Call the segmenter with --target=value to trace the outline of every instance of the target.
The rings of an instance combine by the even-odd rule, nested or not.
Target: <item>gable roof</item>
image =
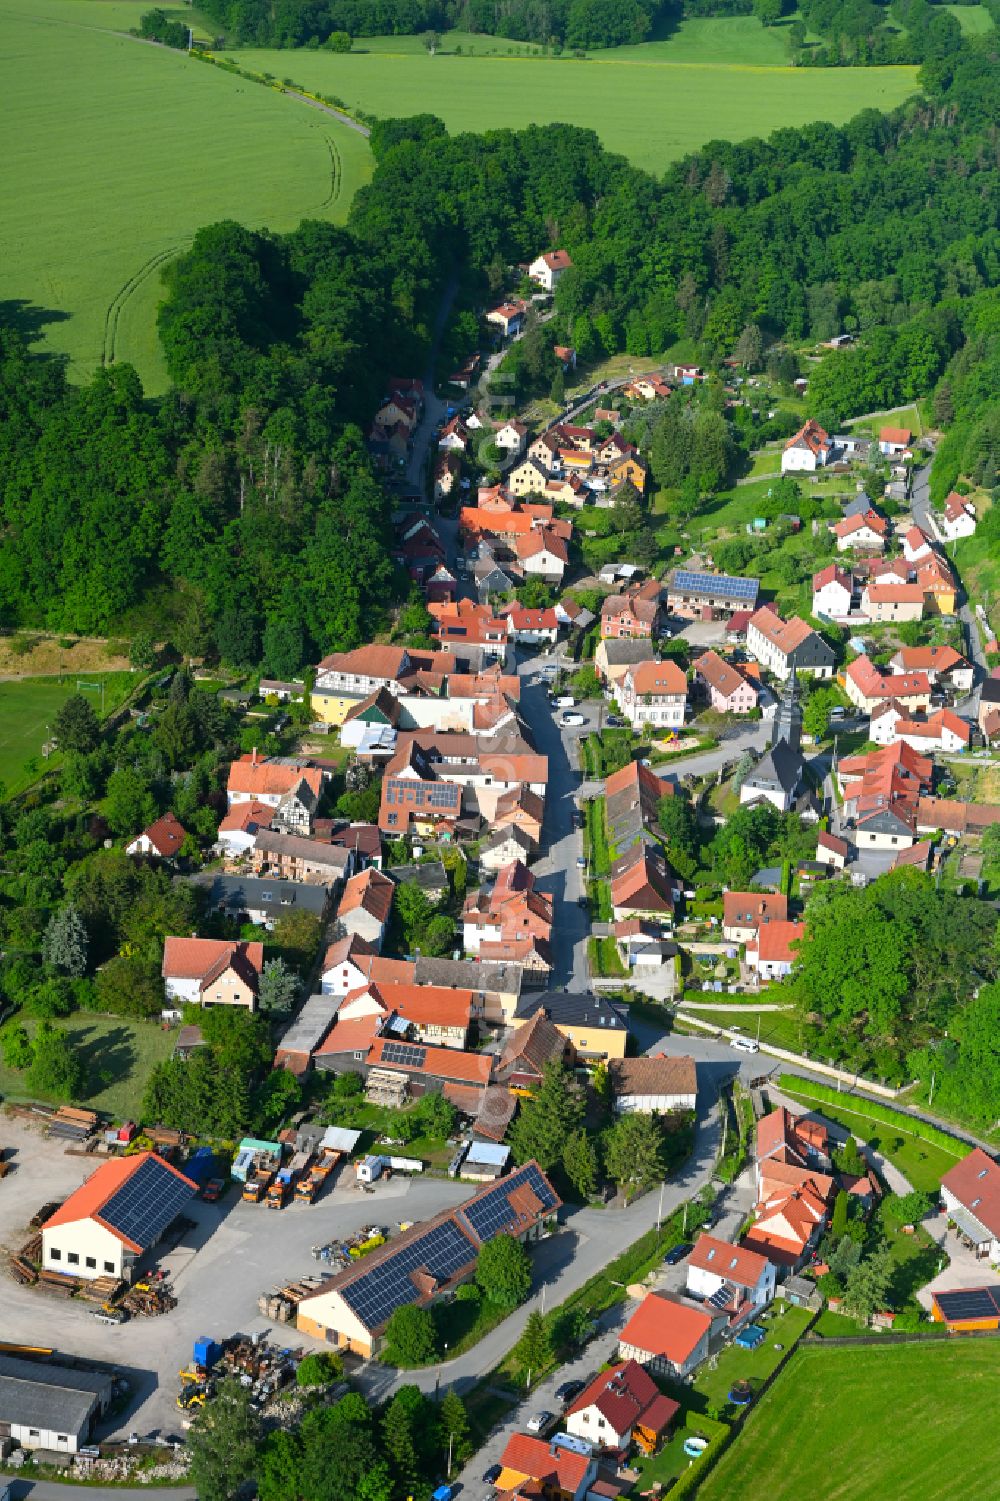
[[[383,924],[388,921],[393,899],[394,884],[390,878],[372,867],[352,877],[347,883],[337,910],[337,916],[341,917],[362,907]]]
[[[948,1189],[954,1196],[995,1238],[1000,1239],[1000,1165],[981,1148],[977,1147],[942,1177],[942,1187]]]
[[[256,752],[250,752],[231,764],[226,790],[232,793],[248,794],[252,796],[281,795],[293,793],[304,780],[317,799],[322,791],[323,774],[319,769],[297,764],[258,759]]]
[[[703,1336],[711,1329],[713,1320],[709,1314],[660,1293],[650,1292],[643,1300],[621,1331],[619,1339],[621,1345],[631,1346],[649,1355],[664,1358],[674,1364],[681,1365],[689,1358]]]
[[[516,1433],[511,1435],[500,1459],[504,1470],[527,1476],[544,1487],[547,1492],[566,1493],[573,1497],[577,1492],[595,1463],[591,1457],[526,1434]],[[519,1489],[515,1494],[525,1494]]]
[[[786,451],[792,448],[804,447],[817,456],[829,448],[830,441],[829,436],[823,428],[813,419],[808,419],[804,425],[786,442],[785,447]]]
[[[891,426],[881,427],[879,434],[880,441],[894,444],[909,445],[913,436],[910,430]]]
[[[139,1254],[152,1246],[180,1212],[182,1205],[197,1194],[198,1185],[154,1152],[148,1151],[105,1162],[52,1214],[43,1227],[45,1231],[84,1220],[93,1220],[111,1233],[134,1253]],[[141,1201],[142,1214],[134,1212]]]
[[[498,1069],[520,1071],[526,1068],[540,1078],[547,1063],[561,1061],[565,1056],[569,1044],[566,1038],[540,1009],[523,1025],[513,1030],[507,1040],[499,1061]]]
[[[598,1373],[566,1411],[566,1417],[592,1409],[596,1410],[617,1434],[624,1434],[640,1423],[656,1432],[662,1431],[681,1408],[679,1403],[661,1395],[655,1381],[637,1361],[630,1360],[614,1364]]]
[[[767,1257],[702,1232],[698,1237],[695,1246],[688,1259],[688,1265],[716,1274],[737,1286],[754,1289],[759,1283],[768,1265]]]
[[[723,921],[724,927],[755,927],[768,921],[783,921],[787,919],[787,896],[761,892],[726,891],[724,895],[724,908]]]
[[[172,811],[168,811],[143,831],[143,835],[163,859],[171,858],[177,854],[186,836],[186,832]]]
[[[697,1081],[695,1060],[688,1055],[676,1056],[661,1055],[609,1060],[608,1067],[612,1091],[615,1096],[628,1096],[633,1095],[650,1096],[697,1095]]]
[[[752,685],[748,684],[747,680],[735,666],[724,659],[714,650],[709,650],[692,663],[694,669],[709,685],[728,698],[740,688],[749,686],[756,697],[757,689]]]
[[[792,946],[800,943],[805,933],[805,924],[801,922],[787,921],[776,921],[759,927],[755,938],[747,948],[756,951],[759,963],[793,963],[798,953]]]
[[[204,984],[217,977],[230,964],[239,969],[255,985],[263,966],[263,943],[220,940],[192,937],[168,937],[164,941],[164,950],[161,972],[162,978],[179,979],[196,979]]]

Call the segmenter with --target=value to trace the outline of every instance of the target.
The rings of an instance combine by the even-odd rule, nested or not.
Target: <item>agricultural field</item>
[[[783,66],[778,55],[763,55],[772,42],[761,34],[751,46],[748,37],[764,30],[750,17],[737,22],[685,22],[670,40],[593,54],[584,60],[526,55],[527,49],[490,37],[491,48],[474,57],[445,49],[431,57],[415,38],[361,39],[357,51],[343,56],[319,51],[240,50],[239,62],[255,71],[290,76],[310,90],[343,99],[348,106],[382,116],[434,111],[453,132],[563,122],[597,130],[605,146],[658,175],[671,161],[711,139],[740,139],[819,119],[842,123],[864,108],[892,109],[916,89],[915,68],[804,70]],[[723,45],[721,27],[740,25],[740,40]],[[776,39],[782,58],[785,43]]]
[[[828,1349],[800,1347],[697,1493],[700,1501],[721,1501],[732,1496],[766,1493],[771,1501],[799,1501],[802,1496],[822,1497],[826,1501],[866,1501],[875,1496],[893,1497],[895,1501],[957,1501],[970,1494],[991,1494],[1000,1461],[1000,1426],[994,1421],[996,1357],[991,1341],[948,1341]],[[960,1465],[956,1463],[955,1440],[960,1433],[975,1435],[975,1442],[962,1444]]]
[[[52,352],[68,355],[73,376],[83,378],[102,361],[131,360],[152,393],[163,389],[167,379],[154,327],[161,265],[188,244],[200,225],[226,217],[285,231],[309,216],[344,221],[354,190],[371,176],[371,156],[364,138],[320,111],[176,53],[113,32],[136,22],[147,5],[129,0],[5,0],[0,84],[10,131],[5,163],[6,207],[0,238],[0,299],[16,305],[22,327]]]
[[[29,678],[0,682],[0,778],[8,795],[16,793],[35,779],[44,767],[41,748],[48,737],[54,716],[67,698],[77,691],[78,677],[68,675],[64,677]],[[109,714],[119,705],[137,681],[135,674],[128,672],[87,674],[86,684],[103,684],[103,696],[96,686],[85,691],[97,713]]]

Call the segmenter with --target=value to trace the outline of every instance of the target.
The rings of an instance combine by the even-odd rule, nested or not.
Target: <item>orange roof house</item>
[[[304,781],[318,800],[322,792],[323,776],[321,769],[298,765],[291,765],[258,758],[257,752],[253,751],[232,763],[227,784],[227,791],[230,802],[251,798],[266,802],[276,800],[295,791]]]
[[[515,1433],[509,1439],[500,1460],[501,1472],[495,1483],[500,1498],[546,1497],[582,1499],[597,1473],[597,1465],[592,1457],[526,1434]]]
[[[702,1308],[696,1307],[665,1294],[652,1292],[646,1295],[622,1330],[619,1339],[619,1358],[630,1359],[655,1371],[685,1376],[708,1355],[710,1334],[717,1323],[724,1322]]]
[[[187,833],[171,810],[156,820],[135,839],[126,846],[126,854],[145,854],[168,860],[172,859],[178,854]]]
[[[107,1274],[130,1280],[135,1262],[160,1239],[198,1191],[197,1184],[154,1152],[148,1151],[104,1162],[47,1220],[42,1230],[42,1262],[44,1269],[91,1279]]]

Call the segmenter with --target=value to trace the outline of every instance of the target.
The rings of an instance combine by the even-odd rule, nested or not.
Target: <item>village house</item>
[[[922,620],[924,611],[924,591],[919,583],[880,582],[867,582],[862,593],[861,612],[873,622],[901,622]]]
[[[940,687],[957,697],[963,697],[971,692],[974,684],[974,669],[971,663],[950,645],[899,648],[888,664],[897,673],[925,672],[932,687]]]
[[[251,1012],[256,1009],[259,979],[263,965],[263,943],[187,937],[167,937],[164,941],[164,951],[161,969],[166,1001],[164,1014],[179,1015],[184,1004],[240,1006]]]
[[[870,722],[869,737],[875,744],[882,746],[902,741],[921,754],[929,756],[935,753],[960,753],[968,748],[971,736],[970,725],[949,709],[942,709],[926,718],[912,718],[901,705],[893,701],[886,701],[873,709]]]
[[[765,1308],[775,1299],[776,1267],[765,1256],[701,1232],[687,1260],[687,1293],[730,1315],[732,1327]]]
[[[531,609],[515,602],[502,606],[499,614],[506,620],[509,637],[521,645],[556,644],[560,623],[555,608]]]
[[[625,1458],[634,1442],[644,1453],[651,1453],[659,1446],[680,1410],[680,1403],[662,1394],[656,1383],[636,1361],[630,1360],[613,1364],[600,1372],[566,1410],[564,1425],[566,1431],[600,1450]]]
[[[946,498],[941,512],[935,515],[934,522],[943,540],[953,541],[972,536],[975,532],[977,524],[977,517],[974,505],[953,490]]]
[[[503,338],[516,338],[522,331],[529,306],[522,299],[516,298],[493,307],[485,314],[486,322],[499,329]]]
[[[519,1029],[539,1013],[543,1014],[570,1043],[579,1058],[591,1061],[625,1059],[629,1033],[627,1017],[610,996],[591,991],[577,992],[556,990],[521,998],[512,1026]]]
[[[723,898],[723,937],[730,943],[747,944],[755,939],[759,928],[770,923],[787,921],[787,899],[785,895],[760,892],[726,891]]]
[[[561,1442],[558,1434],[547,1440],[516,1432],[508,1440],[500,1459],[501,1470],[496,1482],[498,1494],[513,1501],[523,1497],[551,1497],[563,1501],[582,1501],[594,1492],[591,1488],[598,1476],[597,1462],[585,1448],[578,1449],[570,1443]]]
[[[179,853],[187,833],[174,814],[168,811],[154,822],[138,836],[126,845],[125,853],[130,856],[143,856],[172,862]]]
[[[792,921],[775,921],[759,927],[754,937],[746,944],[746,966],[755,973],[760,983],[787,977],[791,972],[797,956],[797,948],[805,934],[805,923]]]
[[[883,553],[887,542],[888,524],[875,510],[869,509],[864,512],[846,515],[838,522],[829,527],[835,537],[838,552],[849,551],[871,553]]]
[[[661,780],[651,769],[636,761],[629,761],[625,766],[610,774],[605,781],[605,817],[609,841],[621,855],[629,851],[635,846],[653,842],[649,832],[657,821],[660,799],[674,795],[672,784]]]
[[[667,608],[671,614],[685,619],[709,621],[731,617],[735,611],[755,610],[760,581],[753,578],[742,578],[721,574],[714,574],[685,569],[672,571],[667,587]]]
[[[842,620],[850,615],[855,591],[853,575],[832,562],[815,574],[812,581],[812,615],[823,616],[833,620]]]
[[[494,828],[502,828],[506,826],[517,826],[528,836],[535,850],[540,846],[542,823],[544,816],[544,798],[529,787],[522,785],[502,793],[495,806],[492,821]]]
[[[613,915],[616,922],[633,917],[648,917],[668,919],[672,916],[676,898],[675,882],[670,869],[660,849],[644,842],[639,842],[612,861],[610,869],[610,892]]]
[[[667,1114],[675,1112],[692,1112],[696,1109],[697,1085],[695,1060],[688,1056],[665,1056],[614,1059],[607,1066],[614,1110],[618,1114],[638,1113],[649,1114]]]
[[[921,756],[902,740],[866,755],[841,758],[835,771],[843,794],[844,818],[855,820],[854,842],[859,846],[890,850],[908,848],[915,842],[918,800],[932,787],[933,761]]]
[[[251,868],[256,876],[273,875],[287,880],[334,886],[342,884],[351,874],[353,867],[353,857],[350,849],[261,828],[257,834],[251,852]]]
[[[462,465],[460,451],[449,449],[439,453],[434,466],[434,498],[439,501],[452,495],[458,487],[461,479]]]
[[[312,818],[322,792],[324,772],[299,761],[274,758],[260,759],[256,750],[242,756],[231,764],[227,785],[227,801],[230,808],[239,803],[252,801],[267,805],[276,811],[279,817],[286,816],[291,825],[309,832]],[[308,818],[300,812],[300,808],[310,810]]]
[[[736,666],[728,662],[714,651],[708,651],[696,659],[692,664],[696,680],[702,684],[707,692],[712,709],[722,713],[747,714],[758,705],[758,688],[742,674]]]
[[[575,1062],[576,1054],[571,1041],[552,1023],[543,1010],[536,1010],[529,1020],[511,1030],[505,1043],[495,1071],[495,1078],[516,1094],[529,1094],[538,1088],[542,1082],[545,1068],[549,1063],[559,1063],[571,1068]]]
[[[509,459],[517,456],[525,449],[528,432],[527,426],[522,422],[512,419],[503,423],[493,434],[493,442]]]
[[[977,1146],[943,1176],[941,1186],[941,1196],[949,1219],[954,1220],[960,1234],[970,1242],[976,1257],[994,1263],[1000,1262],[1000,1164]]]
[[[795,1118],[782,1107],[761,1118],[757,1125],[754,1173],[757,1201],[754,1221],[740,1243],[779,1266],[797,1271],[816,1244],[825,1225],[835,1186],[834,1180],[825,1169],[830,1168],[829,1141],[825,1126],[803,1117]]]
[[[644,725],[656,729],[675,729],[683,726],[686,711],[687,681],[683,670],[672,660],[644,662],[628,667],[620,684],[616,686],[615,696],[620,708],[634,730],[639,731]]]
[[[654,663],[656,659],[654,646],[649,638],[637,639],[602,639],[598,641],[594,656],[595,669],[601,679],[615,690],[619,687],[629,669],[643,663]]]
[[[688,1377],[708,1355],[712,1334],[725,1328],[727,1321],[725,1314],[712,1312],[664,1293],[650,1292],[644,1298],[623,1328],[619,1337],[618,1358],[625,1361],[632,1360],[660,1375],[678,1378]]]
[[[609,595],[602,602],[600,612],[600,627],[602,639],[632,639],[651,638],[656,630],[660,616],[660,588],[657,580],[651,580],[644,585],[635,586],[618,595]]]
[[[803,472],[812,473],[828,464],[834,451],[832,441],[824,429],[810,418],[786,443],[782,452],[781,465],[781,474]]]
[[[827,642],[798,616],[786,622],[769,606],[764,606],[755,611],[749,622],[747,634],[747,650],[753,658],[782,681],[788,678],[794,668],[797,674],[826,679],[833,676],[835,661],[834,652]]]
[[[910,430],[887,426],[880,429],[878,445],[880,454],[889,457],[910,456],[913,435]]]
[[[835,870],[841,871],[845,869],[849,857],[850,847],[847,841],[822,829],[817,836],[817,859],[825,861],[828,866]]]
[[[239,860],[253,848],[259,829],[269,828],[275,809],[268,804],[252,800],[235,802],[220,822],[214,848],[229,860]]]
[[[544,582],[555,585],[560,585],[570,558],[566,540],[552,526],[532,530],[516,539],[514,551],[517,559],[526,576],[539,578]]]
[[[635,377],[624,389],[624,394],[628,400],[642,400],[646,401],[665,400],[673,393],[673,387],[659,375],[654,373]]]
[[[514,861],[520,861],[527,864],[536,856],[537,850],[532,840],[522,828],[515,824],[508,824],[501,827],[495,827],[479,842],[479,863],[481,868],[488,871],[496,871]]]
[[[395,886],[389,877],[374,869],[370,868],[351,877],[347,883],[337,908],[336,917],[337,926],[347,935],[354,935],[362,939],[377,951],[381,950],[389,920]]]
[[[914,563],[925,560],[934,552],[934,546],[926,532],[914,523],[905,533],[903,539],[903,558],[910,563]]]
[[[842,685],[849,700],[864,713],[870,715],[876,706],[885,700],[896,700],[911,713],[924,712],[929,708],[931,688],[926,672],[888,673],[876,666],[867,655],[861,655],[850,662],[841,676]]]
[[[553,292],[562,276],[573,264],[568,252],[562,249],[543,253],[530,263],[528,270],[528,276],[547,292]]]

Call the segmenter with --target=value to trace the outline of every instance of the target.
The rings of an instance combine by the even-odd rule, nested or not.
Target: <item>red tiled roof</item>
[[[785,444],[786,451],[795,446],[804,446],[815,454],[829,446],[829,436],[814,419],[810,419]]]
[[[995,1238],[1000,1239],[1000,1165],[981,1148],[977,1147],[942,1177],[942,1187],[948,1189],[955,1197]]]
[[[879,436],[880,441],[895,444],[900,444],[908,447],[912,438],[911,430],[888,426],[880,429]]]
[[[555,1491],[569,1493],[572,1497],[578,1491],[593,1463],[589,1456],[580,1455],[560,1447],[553,1453],[547,1441],[524,1434],[516,1433],[511,1436],[499,1461],[504,1469],[530,1478]]]
[[[234,960],[241,958],[259,975],[263,965],[263,943],[257,942],[228,941],[193,937],[167,937],[164,941],[164,951],[161,973],[164,978],[202,980],[212,972],[220,973],[222,968]]]
[[[693,668],[709,685],[728,698],[742,686],[750,686],[756,697],[756,687],[747,684],[747,680],[734,665],[726,661],[713,650],[705,653],[693,662]]]
[[[685,674],[675,661],[666,660],[661,662],[651,661],[641,662],[630,667],[628,672],[636,694],[658,696],[663,695],[686,696],[687,682]]]
[[[812,627],[808,626],[800,617],[793,617],[786,623],[770,606],[762,606],[751,615],[749,623],[757,630],[773,645],[785,654],[793,650],[814,634]]]
[[[383,1034],[372,1041],[367,1061],[369,1066],[416,1073],[485,1087],[490,1078],[494,1059],[492,1054],[466,1052],[459,1049],[421,1045],[423,1060],[421,1064],[410,1067],[383,1056],[386,1046],[399,1041],[390,1034]]]
[[[618,1435],[625,1435],[638,1423],[656,1433],[662,1432],[680,1409],[679,1403],[662,1396],[653,1378],[633,1359],[609,1366],[599,1373],[567,1410],[566,1417],[594,1408]]]
[[[325,1054],[360,1053],[366,1056],[385,1021],[384,1013],[374,1013],[366,1016],[344,1020],[339,1018],[320,1046],[314,1052],[317,1057]]]
[[[758,892],[729,891],[724,893],[723,927],[755,927],[769,921],[785,921],[787,917],[787,897],[783,895]]]
[[[190,1187],[193,1193],[197,1192],[197,1184],[151,1150],[131,1156],[108,1160],[96,1169],[86,1181],[64,1201],[45,1223],[45,1230],[87,1219],[94,1219],[136,1254],[147,1248],[126,1235],[115,1225],[102,1217],[102,1212],[116,1193],[127,1183],[142,1173],[148,1163],[153,1162]]]
[[[144,837],[151,843],[158,854],[164,858],[170,858],[177,853],[186,836],[186,832],[172,811],[168,811],[147,828],[144,832]]]
[[[674,1364],[681,1365],[688,1359],[700,1340],[711,1327],[712,1320],[709,1314],[658,1293],[648,1293],[621,1331],[620,1342],[650,1355],[662,1357]]]
[[[785,921],[777,921],[759,927],[752,946],[756,951],[759,962],[780,963],[790,963],[794,961],[797,951],[793,951],[792,945],[800,943],[805,933],[805,924],[801,922]]]
[[[766,1257],[702,1232],[698,1238],[688,1260],[688,1265],[719,1275],[735,1285],[747,1288],[756,1288],[767,1266]]]
[[[394,884],[388,877],[373,869],[369,869],[354,876],[347,882],[336,915],[343,916],[361,907],[383,923],[388,921],[393,898]]]
[[[318,799],[322,790],[323,773],[318,769],[300,766],[292,766],[256,759],[255,754],[251,753],[232,763],[227,784],[228,792],[255,795],[282,795],[293,792],[304,780]]]

